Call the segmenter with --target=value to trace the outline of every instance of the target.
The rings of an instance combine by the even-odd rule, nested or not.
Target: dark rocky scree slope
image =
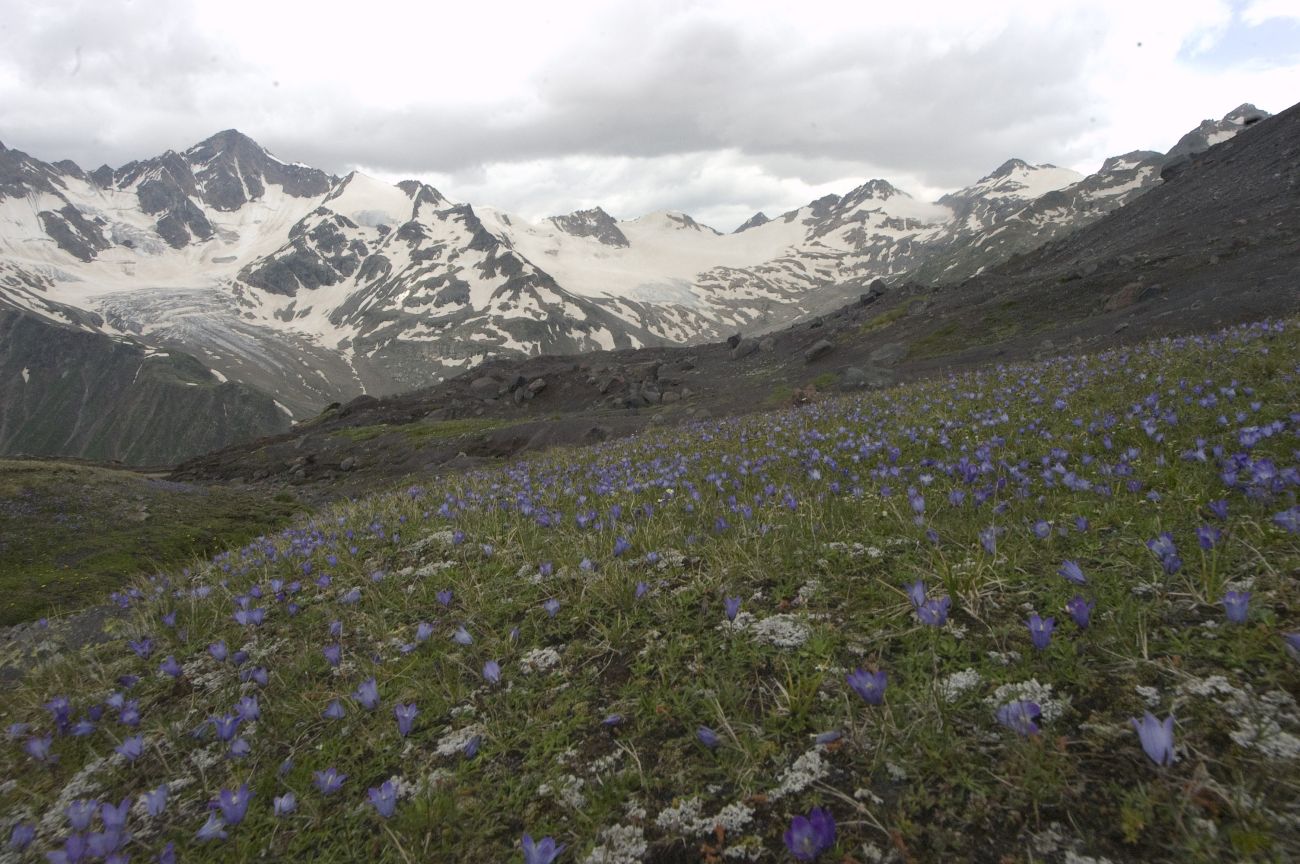
[[[409,394],[381,399],[360,397],[282,435],[212,453],[178,467],[173,478],[210,482],[294,484],[316,499],[353,494],[415,472],[453,470],[556,444],[582,444],[636,431],[652,424],[688,422],[786,404],[821,390],[854,390],[986,363],[1025,360],[1066,351],[1090,351],[1160,335],[1204,331],[1227,324],[1293,313],[1300,307],[1300,111],[1298,105],[1167,171],[1165,183],[1086,228],[953,287],[873,284],[857,301],[827,316],[758,338],[737,335],[726,343],[490,362],[464,377]]]
[[[0,452],[52,457],[74,451],[94,460],[120,459],[136,465],[169,465],[242,439],[250,429],[263,436],[284,430],[288,420],[269,396],[236,382],[218,382],[202,364],[187,354],[150,352],[135,344],[55,324],[23,312],[0,309],[0,381],[8,382],[4,404],[0,406]]]

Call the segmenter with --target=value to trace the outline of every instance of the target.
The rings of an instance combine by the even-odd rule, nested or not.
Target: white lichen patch
[[[1215,675],[1186,682],[1178,687],[1178,693],[1212,701],[1227,715],[1233,719],[1235,727],[1228,735],[1238,746],[1257,751],[1274,760],[1300,759],[1300,738],[1287,728],[1300,729],[1300,715],[1294,698],[1284,691],[1274,690],[1257,695],[1249,684],[1237,688],[1224,676]]]
[[[1009,666],[1016,662],[1019,662],[1022,656],[1020,652],[1012,650],[1004,652],[994,651],[986,652],[986,656],[993,662],[1001,666]]]
[[[993,695],[984,700],[993,712],[1003,705],[1016,701],[1027,701],[1036,703],[1040,707],[1042,720],[1047,723],[1054,722],[1063,716],[1070,708],[1071,700],[1068,696],[1053,697],[1052,693],[1053,689],[1051,684],[1040,684],[1035,678],[1024,682],[1004,684],[997,688]]]
[[[599,835],[600,842],[588,855],[584,860],[584,864],[636,864],[642,860],[648,850],[648,846],[641,828],[633,825],[615,825],[602,830]]]
[[[1158,687],[1139,685],[1134,688],[1137,694],[1150,709],[1159,706],[1161,699],[1161,695]]]
[[[797,590],[796,601],[798,604],[805,605],[813,598],[820,589],[821,585],[818,579],[810,579]]]
[[[822,757],[819,747],[804,753],[783,773],[777,786],[768,793],[769,800],[777,800],[791,794],[801,792],[826,775],[829,769]]]
[[[484,731],[482,727],[477,725],[471,725],[458,730],[446,730],[437,745],[435,751],[436,755],[446,757],[457,755],[461,753],[465,745],[476,735],[482,735]]]
[[[680,801],[675,807],[666,808],[656,817],[655,824],[663,831],[687,837],[696,837],[711,834],[720,826],[727,834],[737,833],[753,820],[753,811],[744,804],[737,802],[726,805],[713,817],[702,816],[702,801],[697,795]]]
[[[67,808],[74,800],[95,798],[102,789],[103,785],[98,775],[112,761],[110,757],[101,757],[89,761],[66,783],[55,800],[42,817],[38,827],[39,832],[42,837],[50,836],[64,827]]]
[[[784,649],[791,649],[799,647],[806,643],[811,634],[810,628],[801,620],[795,616],[787,614],[778,614],[755,622],[749,629],[752,637],[757,641]]]
[[[545,782],[538,786],[537,795],[551,797],[573,810],[581,810],[586,806],[587,800],[581,790],[586,782],[581,778],[571,774],[563,776],[556,784]]]
[[[946,702],[953,703],[963,694],[981,684],[982,678],[978,671],[973,668],[968,668],[951,674],[938,684],[940,697]]]
[[[554,648],[547,647],[530,650],[520,658],[520,668],[526,673],[538,673],[547,671],[558,665],[561,661],[561,654]]]
[[[857,558],[866,557],[872,559],[877,559],[883,556],[883,550],[873,546],[868,546],[858,542],[848,543],[835,541],[824,544],[824,548],[830,551],[846,554],[851,558]]]

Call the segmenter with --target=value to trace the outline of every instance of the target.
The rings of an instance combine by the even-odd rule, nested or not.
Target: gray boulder
[[[811,363],[825,356],[833,350],[834,346],[829,340],[821,339],[805,350],[804,357],[806,362]]]
[[[740,338],[733,347],[730,355],[732,360],[740,360],[756,352],[759,347],[758,341],[749,337]]]

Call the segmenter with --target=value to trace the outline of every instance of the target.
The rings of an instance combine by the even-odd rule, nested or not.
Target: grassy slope
[[[58,462],[0,460],[0,626],[94,603],[132,578],[179,566],[282,526],[298,508],[292,501],[228,489],[209,489],[148,479],[131,472]]]
[[[1281,860],[1300,853],[1299,668],[1280,636],[1300,628],[1300,538],[1272,519],[1294,503],[1300,326],[1280,332],[1248,331],[968,375],[760,416],[650,432],[638,438],[536,457],[502,470],[411,487],[322,514],[311,530],[283,533],[220,558],[187,578],[141,583],[127,636],[154,639],[147,661],[117,642],[37,670],[0,708],[0,721],[33,723],[30,735],[54,732],[44,701],[66,694],[75,721],[136,673],[146,755],[131,765],[111,751],[130,731],[109,708],[93,735],[54,737],[57,764],[35,772],[17,740],[1,748],[0,829],[23,817],[42,825],[36,849],[63,842],[66,803],[87,796],[116,801],[168,782],[172,797],[161,819],[133,813],[131,849],[143,860],[173,840],[186,860],[518,861],[520,834],[553,835],[570,846],[560,861],[788,860],[780,837],[793,815],[823,805],[839,822],[838,846],[822,860],[1063,861],[1068,852],[1131,861]],[[1145,757],[1128,719],[1147,710],[1176,717],[1177,763],[1161,768]],[[218,842],[193,839],[218,791],[248,782],[254,796],[246,817]],[[205,720],[229,712],[240,695],[257,695],[262,718],[239,727],[252,752],[232,760]],[[1011,688],[1044,708],[1042,734],[1024,739],[994,722]],[[903,589],[916,578],[953,603],[947,626],[921,626]],[[845,684],[845,672],[861,666],[889,673],[886,704],[869,707]],[[395,817],[382,821],[365,802],[367,789],[396,776],[402,791]],[[1231,626],[1217,601],[1229,587],[1252,592],[1249,622]],[[1032,610],[1057,619],[1052,645],[1036,652],[1023,622]],[[1171,531],[1183,566],[1167,573],[1145,542]],[[1061,609],[1076,592],[1097,603],[1091,627],[1081,631]],[[331,766],[348,775],[341,791],[326,797],[312,787],[313,772]],[[213,661],[204,648],[218,638],[250,655],[242,667]],[[410,737],[398,736],[393,706],[413,702],[420,710]],[[338,620],[344,661],[332,670],[320,653]],[[351,695],[371,675],[383,702],[369,713]],[[1226,487],[1222,460],[1247,451],[1254,460]],[[231,620],[239,604],[267,610],[260,628]],[[1194,531],[1208,523],[1224,532],[1216,548],[1202,552]],[[1075,587],[1056,573],[1065,559],[1079,562],[1088,584]],[[277,820],[272,797],[295,792],[299,811]],[[474,732],[484,739],[476,759],[463,758],[454,744]],[[156,671],[166,654],[185,664],[176,682]],[[501,683],[489,686],[479,673],[488,658],[501,662]],[[716,730],[722,744],[711,752],[695,738],[700,724]],[[737,625],[723,618],[727,596],[744,599]],[[1273,429],[1247,450],[1241,433],[1252,426]],[[347,707],[343,720],[320,717],[334,697]],[[1205,508],[1222,497],[1230,515],[1220,523]],[[241,681],[254,666],[268,670],[267,685]],[[821,746],[812,737],[833,729],[844,737]],[[469,646],[451,640],[461,624],[474,638]],[[999,531],[992,551],[979,538],[992,525]],[[415,640],[419,621],[434,625],[428,641]],[[919,520],[906,490],[925,497]]]

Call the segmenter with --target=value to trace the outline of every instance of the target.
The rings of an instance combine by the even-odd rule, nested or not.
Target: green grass
[[[40,852],[63,837],[61,807],[77,796],[116,801],[168,782],[174,788],[164,818],[133,817],[134,854],[146,861],[172,840],[185,861],[520,861],[519,835],[552,836],[569,845],[560,864],[583,861],[618,830],[643,839],[645,861],[788,860],[780,837],[794,815],[821,805],[836,816],[839,842],[821,861],[916,860],[1206,862],[1295,859],[1300,772],[1289,741],[1300,742],[1300,670],[1279,635],[1300,629],[1300,539],[1272,519],[1296,500],[1285,483],[1268,497],[1226,490],[1216,461],[1195,458],[1197,447],[1238,452],[1243,429],[1281,425],[1249,454],[1293,468],[1300,329],[1290,321],[1284,333],[1249,333],[961,375],[754,416],[652,431],[592,447],[534,455],[497,470],[435,479],[410,477],[392,492],[336,507],[304,525],[172,578],[159,597],[151,580],[121,635],[155,640],[146,661],[118,642],[44,664],[0,705],[0,724],[31,722],[34,735],[51,731],[47,701],[66,694],[77,717],[134,673],[147,751],[134,765],[105,755],[128,733],[110,710],[94,735],[55,737],[56,764],[36,765],[15,746],[0,749],[0,825],[53,813]],[[193,839],[218,792],[247,782],[254,794],[247,818],[218,843]],[[1147,710],[1176,717],[1177,763],[1159,767],[1146,758],[1129,721]],[[203,723],[256,693],[262,718],[239,728],[252,753],[234,761]],[[994,720],[1009,687],[1025,688],[1045,709],[1041,733],[1024,739]],[[922,626],[904,590],[915,579],[953,602],[946,627]],[[881,668],[890,677],[884,705],[866,705],[844,682],[854,667]],[[260,689],[205,650],[219,638],[270,674]],[[406,788],[393,819],[381,820],[366,803],[366,790],[394,776]],[[1219,546],[1202,554],[1194,533],[1215,498],[1230,502]],[[1167,573],[1145,544],[1163,530],[1177,538],[1183,566]],[[1252,592],[1249,621],[1229,625],[1218,600],[1229,587]],[[1057,619],[1049,648],[1033,649],[1024,622],[1031,611]],[[325,798],[312,787],[312,772],[331,766],[349,775],[342,792]],[[1078,629],[1061,610],[1076,592],[1097,603],[1090,628]],[[438,748],[468,729],[483,736],[476,758]],[[410,737],[398,736],[392,708],[413,701],[420,710]],[[373,675],[383,703],[369,713],[351,695]],[[337,620],[344,660],[332,670],[320,652]],[[232,616],[241,603],[267,610],[262,627],[240,626]],[[1088,583],[1077,587],[1056,574],[1063,560],[1079,561]],[[271,799],[294,791],[297,814],[276,820]],[[167,654],[186,666],[180,681],[156,672]],[[710,752],[695,737],[700,724],[716,730],[722,745]],[[480,675],[486,659],[501,662],[502,682],[489,686]],[[725,622],[723,599],[742,598],[740,625]],[[333,698],[347,705],[342,721],[320,717]],[[990,524],[1003,529],[992,552],[979,539]],[[1064,482],[1069,471],[1094,485],[1084,492]],[[907,489],[926,498],[919,525]],[[833,729],[843,737],[823,747],[812,737]],[[474,637],[468,646],[450,638],[462,624]],[[416,644],[419,623],[433,624],[432,638]]]
[[[866,322],[859,328],[859,332],[864,335],[884,330],[907,315],[907,303],[900,303],[893,308],[876,316]]]
[[[469,435],[479,434],[508,424],[504,421],[487,418],[464,418],[438,421],[422,421],[406,424],[380,424],[342,429],[332,433],[358,443],[365,442],[393,433],[400,434],[417,446],[430,442],[448,440]]]
[[[228,489],[210,489],[152,480],[131,472],[58,462],[0,460],[0,625],[30,620],[102,601],[108,593],[136,577],[173,569],[286,524],[300,508],[291,496],[274,496]]]

